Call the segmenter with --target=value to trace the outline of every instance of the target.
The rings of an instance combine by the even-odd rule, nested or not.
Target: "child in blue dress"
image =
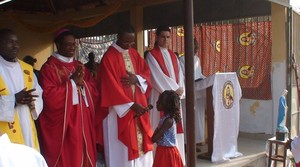
[[[171,90],[166,90],[160,95],[156,105],[159,112],[163,112],[163,116],[160,120],[159,124],[152,137],[152,141],[157,143],[157,146],[154,160],[153,167],[183,167],[183,163],[179,152],[176,146],[176,125],[181,119],[179,110],[180,108],[180,99],[178,95],[175,91]]]

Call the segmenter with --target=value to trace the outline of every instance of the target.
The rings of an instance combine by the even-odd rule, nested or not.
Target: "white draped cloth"
[[[15,94],[25,88],[23,73],[20,65],[17,61],[15,62],[9,62],[5,60],[0,55],[0,74],[5,83],[8,88],[10,95],[0,96],[0,121],[9,122],[14,122],[15,109],[18,114],[22,130],[23,138],[24,136],[25,145],[30,146],[28,147],[33,147],[32,131],[30,121],[30,114],[32,115],[33,119],[37,119],[43,108],[42,91],[41,87],[38,83],[36,76],[34,74],[34,78],[33,87],[37,90],[32,93],[40,96],[34,101],[35,105],[35,111],[29,111],[28,105],[24,105],[18,104],[15,108]]]
[[[214,117],[214,126],[213,147],[212,162],[225,161],[231,158],[237,157],[242,155],[238,150],[237,141],[239,130],[240,108],[240,100],[242,96],[241,88],[237,77],[235,73],[219,73],[214,75],[214,80],[212,92],[213,97]],[[224,91],[226,83],[231,83],[233,90],[233,95],[232,93],[233,99],[232,105],[230,108],[226,108],[224,104]]]
[[[204,89],[200,90],[195,90],[195,131],[195,139],[196,143],[200,143],[205,141],[205,135],[204,137],[205,127],[205,118],[206,98],[206,91],[207,90]],[[199,58],[196,54],[194,57],[194,79],[195,81],[199,79],[204,79],[205,77],[202,73],[201,63]],[[182,101],[182,107],[184,131],[186,131],[186,100],[182,98],[181,103]],[[185,56],[183,56],[179,58],[180,63],[184,76],[186,76],[185,73]],[[185,142],[186,140],[186,135],[185,137]]]
[[[213,98],[214,120],[214,126],[213,145],[212,162],[220,162],[229,160],[231,158],[237,157],[242,155],[238,150],[237,140],[239,131],[240,109],[240,100],[242,96],[241,88],[237,77],[235,72],[230,72],[226,73],[217,73],[204,79],[199,82],[195,83],[195,90],[201,90],[213,86],[212,93]],[[232,85],[230,87],[232,99],[230,103],[226,103],[226,90],[228,85]]]
[[[3,134],[0,138],[0,166],[3,167],[47,167],[46,161],[40,153],[34,149],[30,147],[23,145],[19,144],[11,143],[7,135],[8,134]]]
[[[157,127],[160,119],[160,114],[156,107],[156,103],[160,94],[164,91],[167,90],[173,90],[175,91],[181,87],[184,88],[184,77],[180,66],[179,61],[177,61],[179,70],[179,83],[176,82],[176,77],[172,62],[172,60],[168,51],[166,48],[161,48],[160,46],[160,50],[163,56],[164,61],[170,77],[164,74],[158,63],[151,53],[150,51],[146,57],[146,61],[147,61],[152,74],[151,77],[152,84],[153,88],[149,99],[151,105],[152,103],[154,107],[151,111],[150,116],[152,128],[154,131]],[[177,145],[177,147],[180,153],[183,163],[184,164],[185,164],[185,160],[184,139],[184,135],[185,134],[181,133],[176,135]],[[181,98],[185,97],[184,92]]]
[[[3,134],[0,138],[0,166],[3,167],[47,167],[46,161],[40,153],[34,149],[30,147],[24,145],[12,143],[10,141],[7,134]]]
[[[129,102],[131,103],[117,105],[109,107],[109,113],[107,117],[103,121],[103,130],[105,158],[105,162],[107,167],[152,167],[153,161],[153,154],[151,150],[142,156],[133,160],[128,161],[128,150],[126,146],[118,139],[118,124],[117,117],[124,117],[127,113],[134,102]],[[148,86],[146,80],[140,76],[136,75],[138,79],[140,84],[139,88],[144,92],[146,92]],[[114,43],[112,46],[116,48],[119,52],[124,53],[129,51],[123,49]]]

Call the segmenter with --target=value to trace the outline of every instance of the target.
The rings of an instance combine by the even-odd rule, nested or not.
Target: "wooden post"
[[[135,28],[136,32],[136,48],[137,50],[143,58],[144,49],[144,45],[143,26],[143,7],[141,6],[135,6],[131,8],[130,12],[131,18],[130,18],[132,26]]]
[[[188,124],[186,124],[186,129],[189,129],[184,133],[186,133],[187,139],[186,144],[187,142],[187,160],[186,158],[187,165],[185,166],[191,167],[195,167],[196,165],[196,155],[195,132],[195,121],[194,98],[195,100],[194,91],[194,40],[193,31],[194,27],[193,6],[193,0],[185,0],[184,3],[184,32],[185,54],[185,71],[186,93],[186,122],[188,122]]]

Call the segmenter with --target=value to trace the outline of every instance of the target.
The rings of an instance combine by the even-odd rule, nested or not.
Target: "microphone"
[[[145,112],[147,112],[152,109],[153,109],[153,105],[149,104],[145,109]],[[136,118],[140,115],[135,115],[134,118]]]
[[[153,109],[153,105],[149,104],[146,108],[145,111],[147,112],[152,109]]]

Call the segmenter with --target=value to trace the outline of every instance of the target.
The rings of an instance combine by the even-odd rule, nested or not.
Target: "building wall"
[[[286,89],[286,60],[287,56],[286,47],[286,33],[285,29],[286,17],[286,10],[283,6],[272,3],[271,17],[272,19],[272,63],[271,80],[272,96],[272,100],[259,100],[241,99],[241,110],[240,131],[245,132],[254,133],[258,133],[275,134],[276,126],[277,122],[278,106],[279,98],[282,93],[283,89]]]
[[[40,69],[43,64],[47,59],[53,51],[53,35],[52,33],[44,34],[31,31],[27,29],[17,22],[7,18],[8,17],[2,18],[0,16],[0,28],[9,28],[13,30],[17,33],[20,43],[20,50],[18,54],[18,56],[21,60],[25,55],[30,55],[36,58],[37,60],[37,64],[36,62],[35,66],[36,69]]]

